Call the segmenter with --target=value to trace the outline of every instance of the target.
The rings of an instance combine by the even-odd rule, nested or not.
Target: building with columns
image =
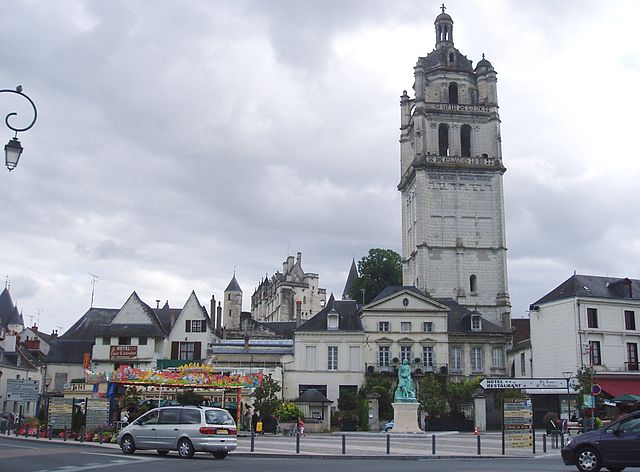
[[[502,158],[495,69],[484,56],[474,68],[471,61],[453,45],[453,19],[446,12],[442,11],[435,20],[435,49],[423,57],[419,57],[414,70],[414,95],[412,99],[405,90],[401,97],[401,177],[398,188],[402,195],[402,237],[403,283],[407,286],[415,286],[434,298],[451,298],[464,307],[480,312],[490,321],[506,329],[510,329],[510,303],[508,294],[503,186],[502,177],[505,171]]]

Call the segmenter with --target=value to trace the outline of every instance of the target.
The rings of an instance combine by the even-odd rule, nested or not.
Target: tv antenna
[[[35,310],[37,315],[36,325],[38,326],[40,325],[39,321],[40,317],[40,313],[41,314],[43,310],[41,309],[37,309]]]
[[[90,308],[94,307],[93,306],[94,301],[95,285],[97,281],[99,278],[99,276],[91,273],[88,274],[92,277],[91,286],[92,286],[91,295],[91,299]]]

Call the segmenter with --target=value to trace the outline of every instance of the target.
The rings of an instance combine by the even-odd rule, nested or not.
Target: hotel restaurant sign
[[[115,346],[111,346],[110,350],[109,359],[133,359],[137,357],[137,350],[138,346],[130,345],[119,345]]]

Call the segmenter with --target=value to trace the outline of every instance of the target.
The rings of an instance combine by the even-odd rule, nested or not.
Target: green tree
[[[481,379],[477,378],[465,378],[455,382],[449,382],[447,386],[447,395],[449,402],[449,407],[452,412],[460,412],[461,403],[469,402],[473,400],[473,396],[480,383]]]
[[[447,408],[447,400],[445,394],[445,390],[440,380],[435,375],[429,374],[423,377],[419,382],[418,399],[422,410],[427,412],[430,416],[438,416],[446,412]]]
[[[256,411],[259,411],[263,418],[271,417],[278,406],[281,403],[276,394],[281,391],[281,387],[277,381],[273,379],[271,374],[264,377],[261,385],[255,389],[254,396],[254,407]]]
[[[297,418],[302,417],[303,413],[294,403],[290,402],[281,402],[275,411],[277,417],[280,422],[285,422],[297,420]]]
[[[198,406],[202,404],[204,400],[203,396],[197,393],[193,389],[189,389],[181,392],[176,395],[176,399],[180,405],[193,405]]]
[[[351,287],[349,296],[360,303],[363,299],[362,290],[364,290],[364,300],[365,304],[371,302],[385,287],[402,285],[402,268],[400,255],[394,251],[389,249],[372,248],[358,263],[359,278],[355,280]]]

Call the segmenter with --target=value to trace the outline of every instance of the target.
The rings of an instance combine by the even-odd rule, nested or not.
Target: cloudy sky
[[[303,253],[303,269],[320,274],[321,286],[340,294],[352,257],[361,258],[371,246],[400,250],[399,147],[399,95],[412,87],[414,62],[434,49],[433,23],[441,2],[422,0],[269,0],[198,1],[138,0],[83,1],[19,0],[3,3],[1,89],[21,85],[39,106],[35,128],[18,136],[26,150],[15,172],[0,169],[0,275],[9,277],[11,294],[29,323],[39,318],[41,329],[67,328],[90,307],[92,273],[100,276],[95,286],[95,306],[120,307],[134,289],[152,307],[158,298],[180,308],[194,289],[202,304],[221,295],[235,270],[245,296],[245,310],[259,278],[280,268],[287,254]],[[498,72],[502,127],[510,291],[514,316],[524,316],[529,305],[574,273],[640,278],[640,220],[636,214],[640,157],[636,145],[640,99],[639,3],[632,1],[456,1],[446,2],[454,21],[455,46],[476,63],[484,51]],[[18,118],[29,121],[28,108],[9,93],[1,95],[0,112],[19,111]],[[3,143],[12,135],[2,126]]]

